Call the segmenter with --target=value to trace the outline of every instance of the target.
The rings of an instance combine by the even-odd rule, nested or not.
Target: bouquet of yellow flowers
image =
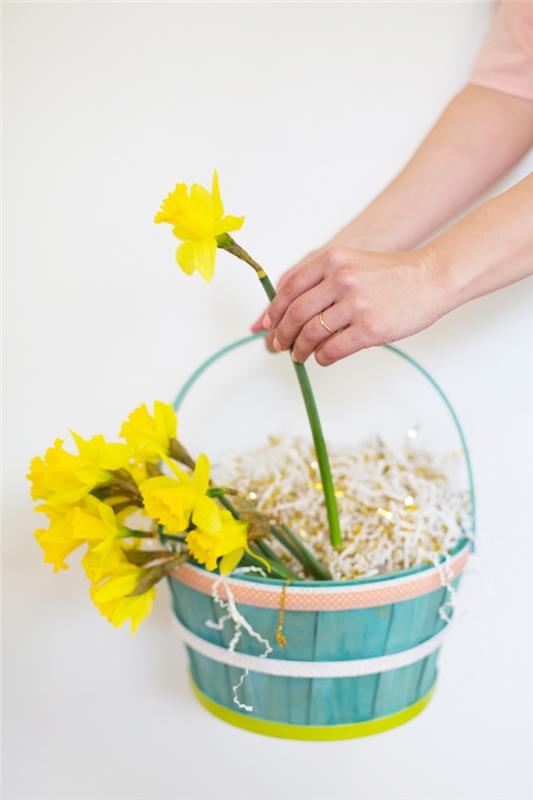
[[[72,432],[77,453],[68,452],[60,439],[43,456],[32,459],[29,474],[33,499],[41,502],[36,509],[48,519],[48,527],[37,530],[36,537],[44,551],[44,561],[53,565],[55,571],[66,569],[65,558],[84,545],[82,565],[91,584],[91,599],[107,619],[117,627],[129,618],[133,632],[150,611],[155,597],[155,585],[187,558],[225,575],[240,565],[259,565],[272,577],[289,580],[299,577],[279,558],[279,545],[300,564],[305,575],[322,581],[331,578],[329,571],[286,524],[277,525],[250,505],[235,487],[214,486],[210,478],[210,461],[205,453],[193,458],[177,437],[177,418],[172,406],[156,400],[151,413],[144,403],[133,411],[120,429],[121,442],[107,442],[101,434],[87,440]],[[270,300],[276,295],[271,283],[261,266],[228,234],[242,227],[244,218],[224,214],[216,171],[211,192],[199,185],[178,184],[163,202],[154,222],[171,224],[180,244],[176,252],[177,263],[188,276],[197,271],[208,282],[214,274],[217,247],[227,250],[252,267]],[[304,365],[294,363],[310,422],[324,492],[332,543],[340,545],[340,531],[330,466],[314,398]],[[277,542],[278,554],[270,547],[269,540]]]

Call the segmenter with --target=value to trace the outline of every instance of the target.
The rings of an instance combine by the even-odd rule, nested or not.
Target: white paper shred
[[[298,438],[270,437],[267,445],[228,459],[214,468],[213,477],[217,484],[234,487],[257,510],[265,514],[274,522],[287,524],[318,557],[328,564],[334,579],[339,580],[380,575],[413,567],[425,563],[436,563],[470,532],[470,504],[468,492],[456,486],[455,473],[464,474],[463,455],[457,451],[436,457],[421,449],[408,437],[404,447],[393,449],[376,436],[355,448],[330,448],[332,475],[336,491],[343,545],[340,550],[333,549],[329,541],[326,511],[316,456],[311,442]],[[275,539],[268,543],[292,569],[303,577],[301,567]]]

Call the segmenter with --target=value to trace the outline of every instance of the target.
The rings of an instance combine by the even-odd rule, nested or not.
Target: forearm
[[[533,173],[509,190],[490,200],[466,216],[449,230],[439,236],[423,248],[435,272],[436,290],[441,297],[442,313],[446,313],[456,307],[475,298],[496,290],[533,274]]]
[[[525,154],[533,144],[533,103],[498,91],[468,84],[449,104],[435,125],[406,166],[376,199],[350,223],[334,236],[331,243],[369,250],[408,250],[414,247],[447,222],[488,188]]]

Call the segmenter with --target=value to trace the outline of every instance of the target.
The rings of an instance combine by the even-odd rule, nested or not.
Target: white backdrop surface
[[[438,692],[429,709],[411,724],[376,738],[318,745],[262,738],[234,729],[205,714],[188,693],[184,655],[173,627],[166,589],[160,591],[155,613],[134,639],[127,630],[114,631],[90,605],[79,568],[52,576],[31,536],[36,525],[24,475],[30,458],[69,430],[114,435],[120,420],[139,402],[170,398],[196,364],[219,346],[243,335],[264,301],[251,274],[222,254],[212,286],[183,276],[174,265],[171,231],[151,223],[160,200],[178,180],[207,182],[217,166],[228,211],[248,216],[241,241],[277,275],[298,256],[320,243],[367,202],[401,166],[448,99],[461,87],[490,20],[491,6],[476,3],[246,4],[104,3],[7,3],[5,9],[6,218],[5,279],[7,347],[5,378],[4,663],[5,800],[157,800],[165,798],[349,798],[409,800],[526,800],[531,790],[531,465],[531,284],[522,283],[458,310],[405,343],[405,348],[435,374],[457,406],[471,445],[479,496],[480,545],[463,586],[462,613],[443,651]],[[237,410],[215,393],[207,405],[231,427],[238,422]],[[500,186],[509,185],[533,167],[529,157]],[[313,369],[318,385],[328,385],[328,371]],[[357,396],[348,398],[357,417]]]

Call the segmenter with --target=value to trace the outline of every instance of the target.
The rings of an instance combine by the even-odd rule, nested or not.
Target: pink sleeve
[[[491,29],[475,61],[469,82],[504,92],[524,99],[533,100],[533,0],[518,1],[514,0],[501,0],[497,8]]]

